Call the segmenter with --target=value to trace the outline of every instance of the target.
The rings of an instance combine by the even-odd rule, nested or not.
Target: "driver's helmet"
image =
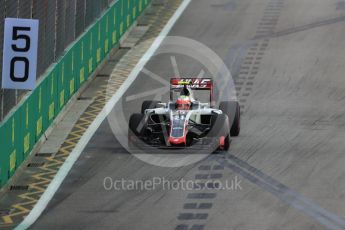
[[[191,99],[187,96],[181,96],[177,99],[176,104],[176,109],[181,110],[189,110],[191,106]]]

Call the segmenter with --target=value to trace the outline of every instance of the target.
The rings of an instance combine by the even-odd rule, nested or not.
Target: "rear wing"
[[[210,78],[171,78],[170,85],[172,90],[176,89],[180,89],[187,85],[192,89],[195,90],[212,90],[213,84],[212,79]]]
[[[170,83],[170,99],[173,100],[173,92],[177,92],[181,90],[186,86],[191,89],[194,90],[206,90],[210,91],[210,103],[212,106],[213,102],[213,82],[212,78],[171,78]]]

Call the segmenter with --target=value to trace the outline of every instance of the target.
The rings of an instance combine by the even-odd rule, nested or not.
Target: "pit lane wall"
[[[16,170],[28,156],[41,137],[70,99],[91,75],[114,46],[118,45],[119,40],[130,27],[149,4],[151,0],[118,0],[66,50],[65,54],[60,59],[45,75],[38,84],[36,89],[29,94],[21,103],[16,110],[9,114],[0,125],[0,189],[13,176]]]

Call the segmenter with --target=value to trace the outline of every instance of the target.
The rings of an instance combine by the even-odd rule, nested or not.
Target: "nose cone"
[[[176,138],[174,137],[170,137],[169,139],[169,143],[172,145],[177,145],[186,144],[186,140],[185,137],[180,137]]]

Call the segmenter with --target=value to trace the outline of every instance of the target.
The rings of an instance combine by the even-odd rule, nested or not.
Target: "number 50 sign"
[[[39,23],[38,20],[26,19],[6,18],[5,23],[3,56],[2,79],[2,88],[11,89],[26,89],[31,90],[35,88],[36,82],[37,55],[38,41],[38,27]]]

